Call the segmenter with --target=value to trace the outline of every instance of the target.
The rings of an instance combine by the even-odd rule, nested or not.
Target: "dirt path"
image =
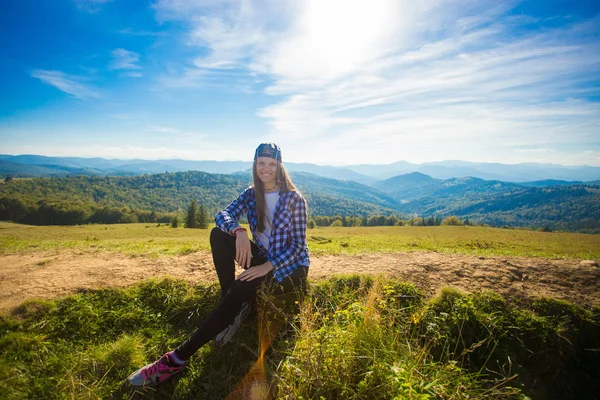
[[[586,306],[600,305],[600,269],[596,261],[554,260],[523,258],[484,258],[471,256],[440,254],[432,252],[413,252],[415,253],[366,254],[351,256],[313,256],[309,275],[311,279],[325,278],[335,274],[365,273],[389,276],[412,282],[429,294],[434,294],[440,287],[451,286],[467,291],[487,289],[501,293],[525,297],[549,296],[574,302]],[[83,288],[124,287],[151,277],[171,276],[184,279],[192,283],[216,281],[210,253],[200,252],[184,256],[159,258],[129,257],[117,254],[85,253],[70,251],[62,251],[0,256],[0,311],[5,312],[29,298],[51,298],[73,293]]]

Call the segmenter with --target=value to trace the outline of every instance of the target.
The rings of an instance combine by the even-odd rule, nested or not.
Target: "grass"
[[[443,253],[456,253],[480,256],[539,257],[554,259],[600,259],[600,235],[590,235],[574,233],[546,232],[463,226],[415,227],[404,226],[400,227],[368,227],[342,228],[320,227],[308,230],[308,243],[311,254],[330,255],[387,252],[432,251]],[[74,249],[84,251],[109,251],[135,256],[168,256],[185,254],[201,250],[209,250],[209,231],[179,228],[173,229],[166,225],[140,224],[65,226],[31,226],[0,222],[0,253],[6,254],[23,253],[47,250]]]
[[[90,225],[76,226],[32,226],[0,222],[0,252],[4,254],[24,253],[48,250],[71,249],[85,251],[109,251],[134,256],[142,255],[147,256],[169,256],[186,254],[197,251],[210,249],[207,230],[189,229],[180,228],[172,229],[168,225],[146,224]]]
[[[155,359],[184,340],[216,304],[220,292],[215,285],[193,287],[175,280],[148,281],[126,289],[95,290],[53,301],[32,301],[24,303],[14,314],[0,318],[0,391],[6,399],[104,398],[123,399],[223,399],[242,389],[240,383],[250,376],[260,383],[249,390],[260,398],[305,399],[593,399],[600,388],[600,359],[597,351],[600,346],[599,310],[589,311],[568,303],[541,298],[530,304],[520,305],[493,293],[465,294],[449,288],[433,299],[426,299],[411,284],[362,276],[346,276],[313,283],[303,301],[289,304],[275,321],[283,321],[283,329],[271,333],[275,338],[264,359],[264,368],[256,363],[266,346],[260,317],[253,313],[232,344],[219,348],[210,342],[195,355],[185,373],[154,390],[136,391],[123,386],[124,379],[135,369]]]

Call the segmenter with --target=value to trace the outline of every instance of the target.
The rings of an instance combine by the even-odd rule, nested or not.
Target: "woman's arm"
[[[215,218],[216,226],[225,232],[232,234],[232,230],[240,226],[238,222],[242,216],[246,213],[248,208],[249,192],[252,188],[249,188],[242,192],[237,199],[232,202],[222,211],[218,213]]]
[[[308,216],[307,215],[307,208],[305,199],[296,191],[290,201],[290,209],[292,213],[291,220],[291,225],[289,229],[289,245],[285,246],[284,250],[275,254],[269,260],[273,265],[275,269],[283,268],[293,263],[302,253],[307,246],[307,242],[306,233]]]

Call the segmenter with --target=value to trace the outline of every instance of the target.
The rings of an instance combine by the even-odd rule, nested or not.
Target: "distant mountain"
[[[115,176],[149,174],[169,172],[200,171],[211,173],[229,174],[248,170],[253,166],[251,161],[193,161],[173,159],[169,160],[110,160],[99,158],[51,157],[32,155],[23,155],[15,156],[3,155],[0,159],[15,164],[5,167],[0,163],[0,175],[11,175],[16,177],[45,176],[64,176],[68,174],[89,175],[102,175]],[[374,182],[375,178],[358,173],[349,169],[329,166],[322,166],[306,163],[285,163],[286,168],[290,171],[299,171],[312,173],[322,176],[344,180],[352,180],[360,183],[367,184]],[[43,169],[28,168],[27,166],[44,166]],[[17,167],[23,165],[22,169]]]
[[[238,161],[205,161],[169,160],[126,160],[95,158],[57,157],[49,157],[33,155],[6,156],[5,160],[15,163],[33,166],[44,165],[52,176],[64,173],[66,167],[74,170],[89,171],[89,173],[82,173],[82,175],[112,175],[116,176],[129,175],[151,174],[169,172],[179,172],[197,170],[212,173],[230,173],[250,168],[253,163]],[[7,174],[0,166],[0,174]]]
[[[386,209],[387,213],[398,208],[399,202],[392,197],[374,188],[352,181],[337,180],[303,172],[291,172],[292,181],[301,189],[303,193],[322,194],[337,196],[341,196],[349,200],[357,201],[372,204]]]
[[[561,186],[567,186],[580,185],[585,182],[580,181],[569,181],[550,179],[546,180],[542,180],[529,182],[520,182],[519,185],[527,187],[540,187]],[[586,182],[588,184],[594,184],[594,180],[590,182]],[[597,183],[599,181],[596,181],[596,185]]]
[[[419,172],[414,172],[406,174],[400,175],[388,179],[375,182],[372,186],[392,196],[401,202],[406,202],[420,198],[431,194],[442,187],[442,181],[421,173]]]
[[[382,165],[374,165],[366,164],[341,167],[323,166],[306,163],[284,163],[289,171],[307,172],[329,178],[341,180],[350,180],[370,185],[378,181],[413,172],[419,172],[437,179],[444,179],[468,177],[509,182],[524,182],[545,180],[588,181],[600,180],[600,167],[581,166],[571,167],[549,164],[521,164],[477,163],[454,160],[421,164],[413,164],[403,161]],[[253,164],[249,161],[218,161],[158,160],[125,160],[94,158],[60,157],[48,157],[36,155],[1,155],[0,160],[22,165],[43,166],[43,170],[37,170],[0,166],[0,177],[8,175],[17,176],[65,176],[69,174],[117,176],[192,171],[227,174],[248,170]]]
[[[100,171],[86,168],[80,168],[63,165],[46,165],[42,164],[36,165],[31,165],[12,162],[5,159],[0,161],[0,175],[18,177],[61,176],[70,175],[87,175],[100,174]]]
[[[469,176],[489,180],[499,180],[507,182],[522,182],[551,179],[571,181],[592,181],[600,179],[600,167],[580,166],[563,166],[551,164],[533,164],[529,163],[517,164],[483,163],[477,163],[454,160],[435,162],[420,164],[412,164],[404,162],[382,165],[367,165],[347,166],[346,168],[381,179],[385,179],[413,172],[419,172],[438,179],[460,178]]]
[[[417,172],[398,176],[382,181],[376,182],[373,186],[404,203],[429,197],[438,198],[453,198],[476,194],[483,194],[503,192],[519,187],[517,184],[509,183],[498,181],[489,181],[472,177],[445,179],[447,180],[436,179],[424,174]]]
[[[516,164],[484,163],[479,163],[472,167],[480,173],[470,174],[468,175],[489,179],[483,175],[486,174],[494,179],[512,182],[523,182],[552,179],[571,181],[591,181],[600,179],[600,168],[587,166],[564,166],[552,164],[544,164],[528,163]]]
[[[350,169],[346,168],[326,166],[321,166],[313,164],[303,163],[284,163],[285,166],[288,171],[305,172],[329,178],[340,180],[346,180],[353,181],[367,185],[376,181],[377,179],[373,177],[359,173]]]
[[[404,161],[400,161],[390,164],[385,164],[373,165],[369,164],[353,165],[344,167],[356,172],[379,179],[379,180],[388,178],[399,175],[417,171],[419,164],[414,164]]]

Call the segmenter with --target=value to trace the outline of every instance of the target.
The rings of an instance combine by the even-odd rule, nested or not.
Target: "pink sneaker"
[[[172,357],[171,352],[165,354],[158,360],[139,369],[130,375],[127,379],[132,386],[140,387],[152,385],[153,386],[160,384],[172,376],[183,370],[187,364],[187,360],[184,364],[178,364]]]

